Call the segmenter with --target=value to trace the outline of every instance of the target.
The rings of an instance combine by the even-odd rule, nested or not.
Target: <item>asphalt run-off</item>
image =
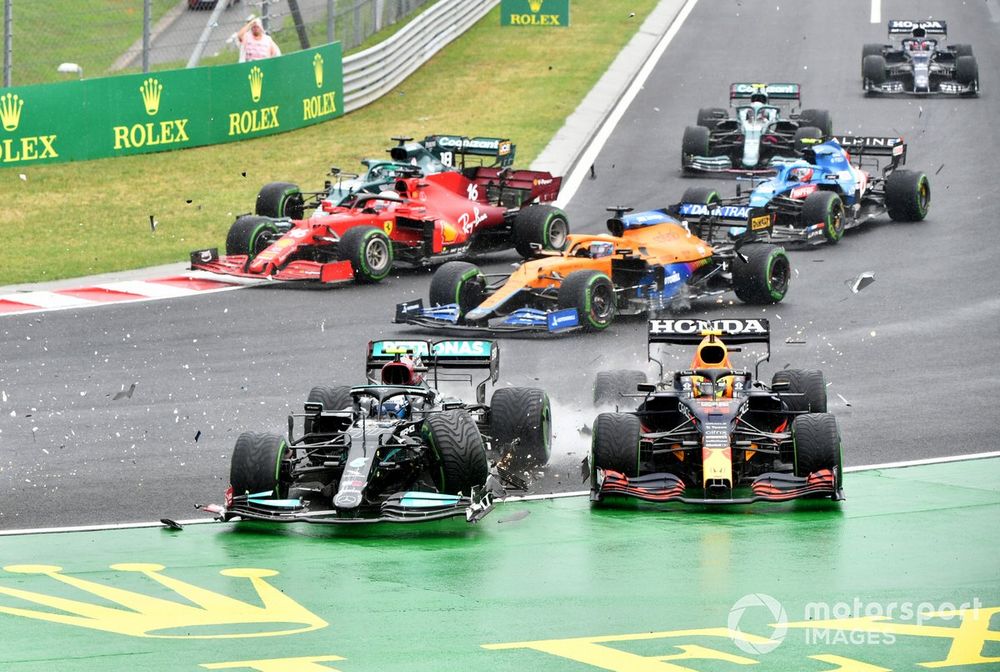
[[[292,672],[472,669],[506,670],[727,671],[753,664],[755,670],[805,670],[996,669],[1000,659],[1000,551],[995,528],[1000,514],[1000,458],[848,473],[845,502],[815,501],[718,509],[632,505],[592,508],[585,496],[504,503],[477,526],[454,520],[423,525],[281,526],[251,523],[188,525],[181,530],[148,528],[2,536],[0,583],[0,669],[18,672],[223,669]]]

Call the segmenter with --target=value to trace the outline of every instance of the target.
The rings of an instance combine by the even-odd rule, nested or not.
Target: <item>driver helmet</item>
[[[589,250],[591,258],[598,259],[609,256],[613,254],[614,246],[612,242],[608,241],[595,241],[590,243]]]
[[[380,409],[380,416],[404,419],[408,417],[410,408],[410,403],[405,400],[390,400],[382,402]]]
[[[421,375],[415,371],[416,364],[415,360],[409,356],[403,356],[397,360],[384,364],[381,371],[381,379],[383,384],[390,385],[403,385],[410,386],[419,385],[423,379]]]
[[[789,181],[796,181],[806,183],[812,180],[814,172],[813,168],[809,166],[795,166],[789,172]]]

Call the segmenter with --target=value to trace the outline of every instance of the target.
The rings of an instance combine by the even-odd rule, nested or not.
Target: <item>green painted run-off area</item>
[[[1000,458],[848,474],[844,504],[817,501],[713,510],[650,506],[592,509],[585,497],[504,504],[476,527],[455,520],[425,525],[338,528],[249,524],[189,525],[181,531],[149,529],[0,537],[0,669],[14,672],[237,669],[277,672],[491,670],[624,670],[655,671],[809,670],[1000,669]]]

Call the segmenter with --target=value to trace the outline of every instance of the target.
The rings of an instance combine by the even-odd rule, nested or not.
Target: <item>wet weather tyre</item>
[[[287,495],[287,484],[280,483],[281,462],[288,450],[287,443],[283,437],[276,434],[245,432],[238,437],[231,460],[230,483],[235,495],[252,494],[272,491],[276,497],[281,498]]]
[[[528,206],[516,214],[513,224],[513,236],[514,246],[519,255],[526,259],[538,255],[532,245],[537,245],[543,250],[561,251],[565,248],[569,231],[569,225],[567,215],[562,210],[553,206],[541,204],[536,204]]]
[[[593,401],[595,406],[610,405],[618,405],[629,400],[621,396],[624,394],[636,394],[638,384],[647,382],[647,377],[645,372],[638,370],[609,370],[598,372],[595,378],[593,389]]]
[[[772,389],[776,383],[788,383],[787,390],[791,395],[781,395],[787,409],[794,412],[827,413],[827,398],[825,377],[821,370],[812,370],[785,369],[775,373],[772,378]]]
[[[876,43],[868,43],[863,45],[862,55],[862,59],[868,56],[873,55],[877,55],[881,56],[883,53],[883,45]]]
[[[444,264],[433,273],[431,280],[429,294],[430,306],[436,306],[454,304],[458,305],[460,318],[477,306],[483,301],[486,295],[485,284],[485,278],[479,268],[468,262],[452,261]]]
[[[929,207],[931,194],[928,179],[925,173],[916,171],[902,170],[896,170],[887,177],[885,184],[885,200],[888,213],[891,219],[895,221],[921,221],[926,217]]]
[[[800,112],[799,117],[801,126],[818,128],[824,137],[828,137],[832,135],[832,119],[828,110],[818,109],[805,109]]]
[[[830,244],[836,244],[844,236],[845,220],[846,215],[842,199],[836,192],[818,191],[808,195],[803,203],[799,222],[802,227],[812,226],[819,223],[823,223],[823,236]]]
[[[778,303],[783,299],[787,291],[791,270],[790,261],[784,249],[774,245],[762,243],[745,244],[732,262],[733,289],[738,298],[744,303],[760,305]],[[745,256],[746,261],[739,256]]]
[[[470,495],[472,487],[482,486],[488,478],[488,462],[481,435],[474,421],[465,410],[450,410],[430,414],[424,422],[422,428],[422,436],[436,456],[436,463],[431,469],[439,492],[456,495],[461,494]]]
[[[715,128],[718,122],[728,118],[728,114],[726,110],[722,108],[700,108],[697,117],[697,126],[710,129]]]
[[[707,156],[709,153],[709,140],[710,134],[708,129],[702,126],[689,126],[685,128],[682,140],[682,154],[685,156]]]
[[[516,467],[542,466],[547,463],[551,455],[552,430],[550,401],[546,393],[540,388],[496,388],[491,399],[490,410],[490,434],[496,444],[494,448],[505,454],[510,453],[510,465]]]
[[[304,200],[300,188],[295,184],[284,182],[271,182],[262,187],[256,198],[255,211],[257,215],[280,219],[281,218],[302,219],[304,212]]]
[[[359,226],[346,230],[338,245],[339,259],[350,261],[356,282],[366,284],[376,283],[387,277],[392,268],[394,255],[392,243],[382,229],[371,226]]]
[[[841,439],[838,426],[835,417],[828,413],[810,413],[798,416],[792,421],[792,435],[794,459],[794,472],[796,476],[804,477],[823,469],[830,469],[836,474],[838,485],[842,480],[842,462]]]
[[[241,216],[231,226],[226,238],[226,255],[247,255],[251,260],[267,247],[280,234],[277,225],[269,218],[257,216]]]
[[[596,418],[593,429],[591,461],[592,467],[619,472],[628,477],[637,477],[639,473],[640,450],[639,450],[641,426],[637,416],[623,413],[601,413]]]
[[[968,85],[978,81],[978,64],[976,58],[970,55],[958,56],[956,60],[955,77],[958,82],[963,85]]]
[[[587,331],[599,331],[608,327],[614,320],[617,310],[615,291],[611,279],[603,273],[590,270],[579,270],[571,273],[564,279],[558,291],[558,304],[560,309],[577,308],[581,326]]]
[[[717,190],[709,187],[696,186],[687,188],[683,193],[681,203],[695,203],[707,205],[718,203],[720,200],[720,196]]]
[[[862,64],[862,73],[866,90],[871,86],[878,87],[886,81],[886,59],[881,55],[868,55],[863,57]]]
[[[823,133],[820,128],[813,126],[802,126],[795,130],[793,137],[793,147],[795,152],[800,155],[805,150],[823,141]]]
[[[310,391],[307,397],[306,403],[321,403],[323,411],[336,411],[348,408],[353,408],[353,399],[350,393],[350,388],[346,386],[315,386]],[[314,423],[312,417],[305,417],[304,422],[304,430],[306,434],[314,432],[327,432],[336,431],[335,427],[326,427],[322,419]]]

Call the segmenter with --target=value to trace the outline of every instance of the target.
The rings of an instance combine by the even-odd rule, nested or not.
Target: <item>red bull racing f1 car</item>
[[[657,383],[639,383],[630,400],[637,404],[634,411],[599,414],[594,422],[589,467],[593,503],[616,497],[629,497],[655,502],[676,501],[703,504],[738,504],[759,501],[782,501],[804,497],[843,499],[841,441],[836,419],[828,412],[824,377],[821,371],[787,369],[775,373],[769,385],[758,379],[757,368],[769,358],[769,325],[765,319],[658,319],[648,322],[649,359],[654,362],[653,346],[661,343],[697,346],[690,368],[662,375]],[[752,371],[733,367],[728,353],[740,350],[739,345],[763,342],[768,348]]]

